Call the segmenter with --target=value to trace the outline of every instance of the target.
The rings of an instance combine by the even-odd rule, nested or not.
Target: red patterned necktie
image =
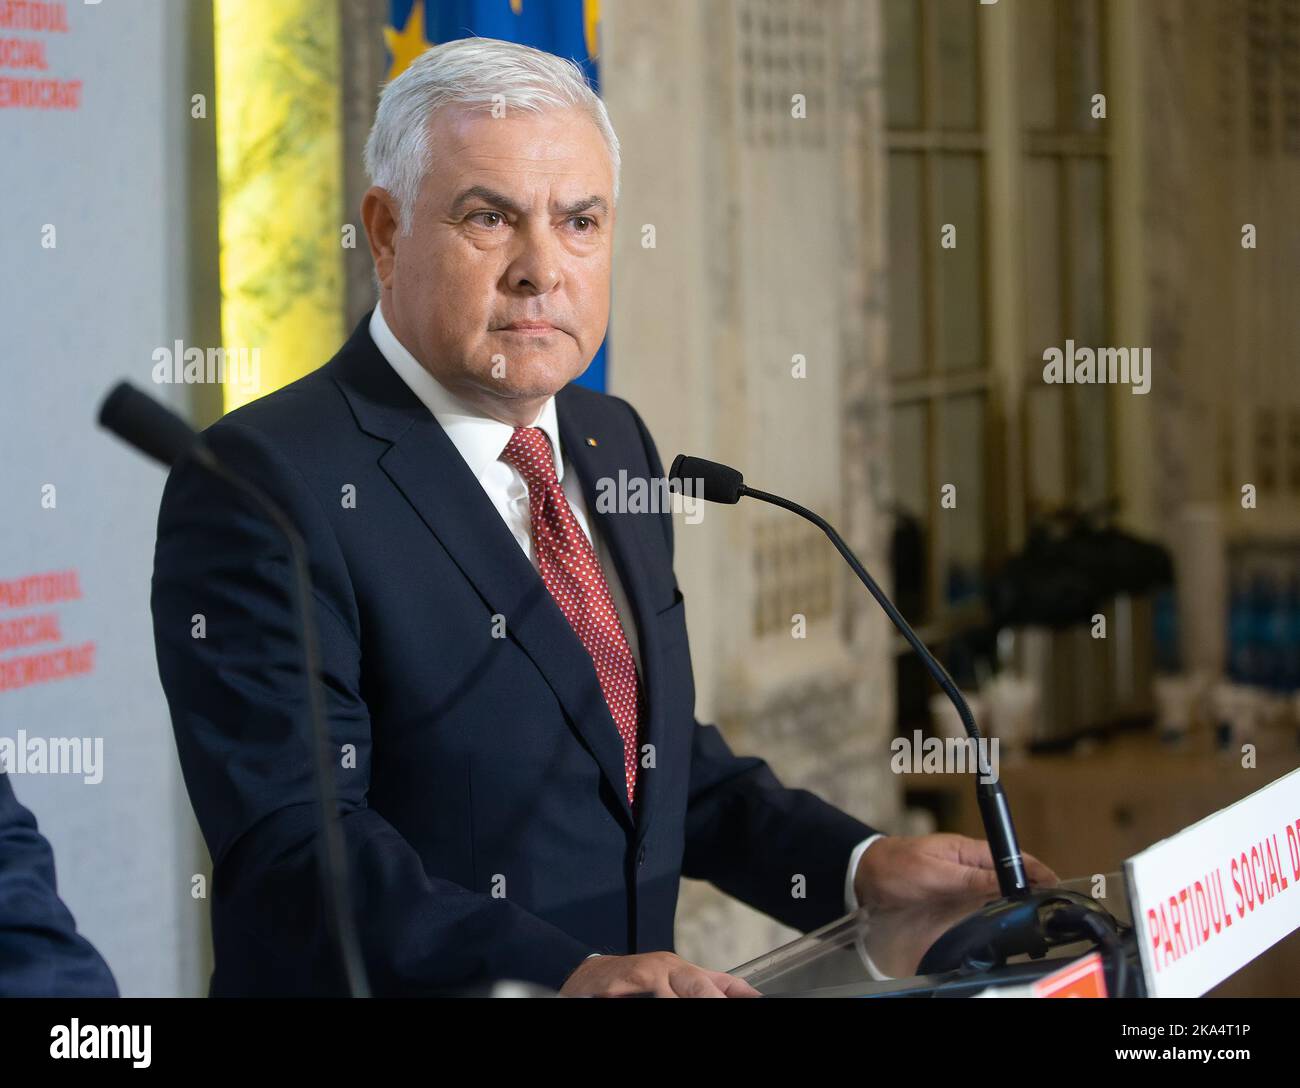
[[[637,737],[640,685],[632,652],[622,630],[614,603],[595,551],[576,520],[557,477],[552,449],[546,433],[537,427],[516,428],[501,457],[519,471],[528,487],[532,541],[542,580],[591,657],[606,702],[623,741],[626,787],[629,804],[633,804],[637,766]]]

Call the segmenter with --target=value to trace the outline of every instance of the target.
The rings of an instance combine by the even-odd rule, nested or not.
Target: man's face
[[[404,236],[392,221],[397,212],[382,190],[370,190],[363,208],[382,291],[385,315],[398,337],[446,388],[501,418],[529,424],[542,402],[584,371],[603,340],[608,320],[613,218],[613,173],[608,151],[596,125],[577,109],[513,114],[503,118],[453,107],[439,110],[430,121],[431,162],[413,211],[411,234]]]

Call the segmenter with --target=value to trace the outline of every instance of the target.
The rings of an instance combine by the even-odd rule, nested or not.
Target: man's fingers
[[[964,871],[966,878],[966,889],[973,893],[984,895],[996,895],[1000,890],[996,874],[992,869],[966,867]]]
[[[977,840],[962,836],[958,843],[958,856],[961,863],[985,870],[991,870],[995,868],[990,845],[986,840]],[[1023,851],[1022,858],[1030,883],[1051,886],[1061,883],[1055,872],[1031,854]]]
[[[657,952],[624,956],[605,956],[587,961],[574,972],[561,991],[564,996],[585,995],[607,997],[619,997],[650,994],[656,997],[693,998],[753,997],[762,995],[746,982],[725,972],[709,970],[688,962],[671,953]]]
[[[1029,853],[1024,853],[1023,858],[1026,869],[1026,873],[1031,883],[1041,885],[1054,886],[1060,884],[1060,879],[1054,871]]]
[[[714,982],[728,998],[762,997],[761,993],[747,982],[724,972],[711,972],[710,976]]]
[[[952,834],[951,839],[955,848],[952,852],[955,856],[954,860],[961,865],[987,870],[992,870],[994,866],[990,845],[986,840],[972,838],[962,835]]]
[[[709,973],[699,968],[693,966],[686,969],[669,972],[668,981],[672,991],[671,995],[686,998],[721,998],[726,996],[710,977]]]
[[[927,859],[925,867],[916,873],[918,881],[930,894],[944,896],[971,894],[996,894],[998,890],[996,875],[991,869],[977,867],[964,860]]]

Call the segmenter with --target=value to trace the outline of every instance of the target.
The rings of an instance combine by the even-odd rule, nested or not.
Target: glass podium
[[[872,913],[863,908],[730,971],[767,996],[802,997],[971,996],[986,990],[1027,985],[1097,948],[1091,940],[1059,945],[1037,959],[1024,955],[1010,956],[999,967],[969,966],[938,972],[918,973],[924,957],[938,939],[989,901],[989,896],[941,898],[905,908]],[[1115,993],[1117,979],[1125,996],[1142,996],[1142,984],[1125,880],[1121,872],[1104,873],[1104,883],[1092,877],[1066,881],[1056,887],[1092,898],[1120,924],[1120,945],[1104,951],[1108,993]],[[1122,955],[1126,963],[1121,967],[1114,961]]]

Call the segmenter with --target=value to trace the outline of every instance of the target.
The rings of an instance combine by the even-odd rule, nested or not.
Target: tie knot
[[[500,457],[518,470],[527,482],[549,483],[557,480],[553,452],[548,436],[542,429],[535,427],[521,427],[515,429]]]

